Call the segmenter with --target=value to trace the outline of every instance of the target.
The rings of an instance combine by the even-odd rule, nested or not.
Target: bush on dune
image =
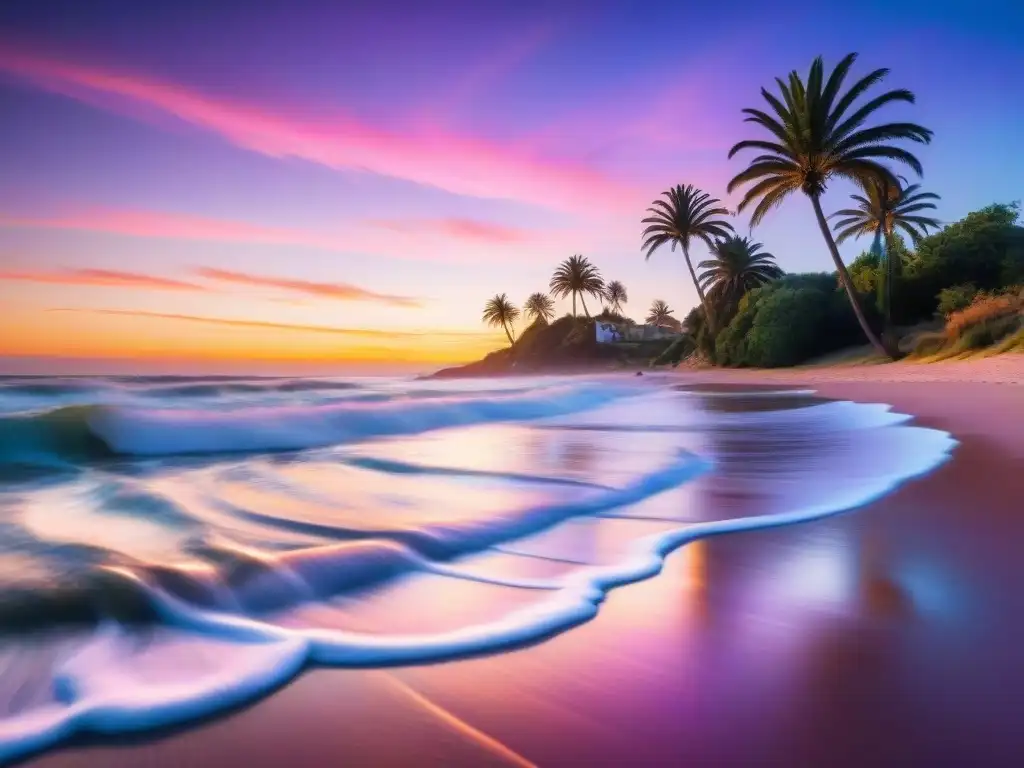
[[[777,367],[798,364],[814,357],[861,342],[862,335],[845,293],[839,289],[836,276],[827,274],[793,274],[749,292],[740,302],[736,314],[715,340],[716,362],[729,366]],[[862,297],[862,305],[870,321],[877,326],[880,319],[872,302]]]
[[[972,282],[967,284],[957,285],[942,290],[938,296],[938,313],[946,317],[969,306],[979,292]]]
[[[940,231],[920,240],[913,254],[908,255],[904,273],[894,284],[894,316],[899,323],[912,324],[932,317],[940,309],[941,295],[948,290],[970,284],[980,291],[997,291],[1010,284],[1024,281],[1024,227],[1017,225],[1019,207],[1015,204],[996,204],[971,213]]]
[[[947,337],[953,338],[961,336],[973,327],[987,325],[1005,320],[1018,318],[1024,308],[1024,301],[1015,293],[992,294],[980,294],[966,307],[952,313],[948,316],[945,330]]]
[[[1008,351],[1016,347],[1024,328],[1024,290],[1016,286],[997,293],[978,293],[968,305],[949,313],[944,329],[938,333],[924,334],[917,340],[913,353],[918,356],[950,357],[992,347],[994,351]]]

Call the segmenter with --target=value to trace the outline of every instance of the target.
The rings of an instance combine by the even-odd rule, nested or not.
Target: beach
[[[81,740],[26,762],[33,766],[322,765],[348,763],[371,765],[668,765],[672,764],[1017,765],[1024,756],[1018,716],[1024,709],[1024,665],[1019,660],[1019,639],[1024,636],[1024,599],[1021,595],[1024,479],[1024,395],[1019,358],[1008,356],[974,364],[876,366],[780,372],[681,372],[670,376],[680,383],[804,383],[824,397],[890,405],[916,417],[913,423],[950,432],[960,443],[949,462],[862,509],[800,525],[715,537],[691,543],[669,556],[659,576],[612,591],[594,619],[542,642],[512,651],[436,664],[378,669],[312,669],[263,701],[197,725],[129,740]]]

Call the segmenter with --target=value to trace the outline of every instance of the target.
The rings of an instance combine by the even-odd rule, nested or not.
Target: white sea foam
[[[139,645],[129,627],[110,622],[83,638],[75,652],[53,667],[53,697],[0,719],[0,762],[15,759],[82,733],[114,735],[189,722],[266,695],[312,664],[348,667],[423,663],[497,651],[538,641],[594,618],[609,590],[658,574],[670,552],[700,538],[806,522],[862,506],[946,460],[956,442],[945,432],[905,425],[906,417],[883,406],[832,403],[772,412],[726,413],[672,409],[673,396],[657,392],[621,400],[641,389],[563,385],[541,392],[411,403],[397,401],[375,408],[332,405],[269,413],[265,423],[231,414],[171,415],[109,410],[94,427],[116,453],[145,455],[307,447],[463,425],[548,418],[548,427],[586,426],[609,431],[604,438],[624,451],[651,452],[650,462],[630,455],[632,479],[615,483],[538,459],[538,481],[531,484],[529,471],[449,468],[400,460],[348,456],[350,473],[388,473],[390,486],[418,488],[422,482],[450,483],[454,495],[485,483],[505,483],[511,501],[522,487],[550,489],[550,501],[515,506],[479,519],[430,521],[359,531],[360,541],[344,541],[354,533],[335,510],[315,524],[319,545],[274,552],[209,545],[201,550],[207,564],[181,570],[114,561],[100,567],[102,588],[143,596],[154,621],[151,640]],[[568,521],[620,514],[715,473],[714,451],[702,452],[700,439],[752,441],[779,437],[813,456],[819,436],[826,454],[802,469],[808,492],[781,496],[790,505],[765,514],[683,523],[656,504],[641,513],[664,522],[662,531],[636,538],[613,561],[572,565],[562,576],[521,576],[492,570],[464,555],[516,550]],[[356,632],[317,626],[295,626],[275,621],[275,611],[418,571],[431,577],[531,591],[529,606],[441,631],[410,634]],[[98,504],[116,502],[111,524],[135,510],[160,525],[177,525],[179,509],[220,537],[239,536],[228,515],[208,518],[176,497],[175,506],[146,497],[158,487],[201,489],[202,469],[159,479],[159,487],[120,479],[100,492],[73,492]],[[275,465],[246,460],[222,473],[233,482],[259,489]],[[507,450],[508,433],[466,433],[466,445],[478,453]],[[269,534],[295,521],[272,507],[244,518]],[[683,444],[650,436],[628,442],[614,430],[641,429],[679,428]],[[561,449],[573,449],[580,441],[569,429],[556,438]],[[794,473],[772,467],[783,487],[790,490]],[[310,458],[327,468],[340,466],[329,456]],[[811,477],[830,467],[842,477]],[[225,591],[238,601],[230,604],[214,599]],[[287,483],[267,485],[284,493]]]

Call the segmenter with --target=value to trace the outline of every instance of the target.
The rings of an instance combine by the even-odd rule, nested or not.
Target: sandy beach
[[[131,741],[76,743],[26,762],[41,768],[146,766],[407,765],[1020,765],[1024,760],[1024,735],[1018,722],[1024,707],[1024,665],[1019,654],[1024,631],[1024,558],[1020,552],[1024,536],[1024,355],[928,366],[907,364],[766,372],[679,372],[672,381],[806,384],[825,397],[891,404],[920,424],[948,431],[961,442],[950,462],[867,507],[813,523],[704,540],[674,552],[660,576],[613,592],[595,620],[543,643],[509,653],[436,665],[380,670],[314,670],[257,704],[197,726]]]

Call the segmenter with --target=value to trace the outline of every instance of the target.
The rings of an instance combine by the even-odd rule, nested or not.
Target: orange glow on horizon
[[[479,333],[438,329],[372,330],[324,328],[322,333],[302,326],[245,321],[203,322],[195,323],[156,314],[134,313],[48,312],[41,323],[37,313],[12,312],[5,323],[7,332],[0,340],[0,356],[82,360],[108,360],[160,362],[227,363],[236,366],[246,363],[313,364],[340,364],[399,363],[440,365],[470,361],[505,345],[503,335],[485,331]]]

